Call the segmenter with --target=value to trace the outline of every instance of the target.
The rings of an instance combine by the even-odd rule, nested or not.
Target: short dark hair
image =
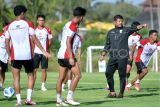
[[[124,18],[120,15],[115,15],[117,16],[114,16],[113,20],[116,21],[118,20],[116,19],[122,19]]]
[[[37,15],[37,21],[39,17],[41,17],[45,19],[45,15],[41,13]]]
[[[26,13],[27,12],[27,8],[23,5],[18,5],[14,7],[14,14],[15,16],[19,16],[22,12]]]
[[[136,25],[137,26],[141,24],[137,21],[134,21],[131,25],[131,26]]]
[[[76,7],[73,12],[73,15],[76,16],[85,16],[86,12],[86,9],[81,7]]]
[[[154,33],[158,33],[158,31],[156,30],[150,30],[149,32],[149,36],[153,34]]]
[[[3,28],[7,26],[9,23],[3,23]]]

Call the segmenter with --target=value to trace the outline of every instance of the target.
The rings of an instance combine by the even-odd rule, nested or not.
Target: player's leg
[[[31,100],[32,93],[34,85],[34,68],[33,59],[29,59],[31,60],[24,60],[22,63],[25,69],[26,74],[27,72],[28,78],[28,83],[27,87],[28,85],[27,96],[25,104],[28,105],[35,105],[36,103]]]
[[[68,75],[67,74],[66,76],[62,83],[62,91],[66,91],[64,89],[64,87],[66,84],[68,79]],[[68,74],[68,72],[66,73]],[[68,71],[69,71],[69,70],[68,69]]]
[[[47,75],[48,61],[48,59],[44,56],[42,54],[41,58],[41,62],[42,74],[42,83],[41,90],[43,91],[47,91],[47,88],[46,90],[45,86]]]
[[[68,70],[67,76],[68,80],[68,89],[70,89],[70,85],[72,80],[72,74],[71,70]]]
[[[125,89],[126,76],[127,62],[129,60],[125,59],[119,59],[118,62],[118,71],[120,79],[120,92],[118,96],[116,97],[119,98],[123,98],[124,89]]]
[[[3,85],[2,80],[3,82],[2,77],[2,67],[0,67],[0,91],[2,91],[2,87]]]
[[[80,103],[79,102],[75,102],[72,97],[73,95],[73,93],[77,85],[79,80],[80,80],[81,76],[81,73],[77,62],[76,61],[75,59],[75,67],[74,65],[71,69],[71,71],[74,75],[74,77],[71,82],[69,91],[66,99],[66,103],[73,105],[79,105]]]
[[[34,86],[35,84],[36,78],[36,74],[38,67],[39,69],[39,64],[41,59],[40,55],[35,53],[33,56],[34,68]],[[34,89],[34,88],[33,87],[33,89]]]
[[[107,64],[106,72],[105,73],[109,87],[110,92],[107,97],[108,98],[115,98],[116,96],[114,88],[114,82],[113,75],[117,67],[116,68],[117,63],[116,65],[117,61],[116,63],[116,58],[110,58]]]

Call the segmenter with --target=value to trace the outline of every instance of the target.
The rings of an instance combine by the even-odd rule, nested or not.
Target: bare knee
[[[146,75],[148,72],[148,70],[143,70],[143,73]]]
[[[76,74],[75,77],[79,79],[83,76],[80,74]]]

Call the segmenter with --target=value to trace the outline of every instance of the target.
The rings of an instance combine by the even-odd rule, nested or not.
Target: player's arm
[[[31,41],[31,46],[33,50],[32,50],[34,53],[34,43],[32,39],[30,39]]]
[[[71,36],[67,36],[67,39],[66,44],[69,57],[69,61],[72,66],[74,66],[75,63],[72,55],[71,42],[72,39]]]
[[[102,52],[100,59],[98,60],[102,61],[104,58],[105,54],[109,52],[110,48],[110,40],[109,31],[108,34],[106,38],[106,42],[105,46],[103,50],[103,54]]]
[[[48,41],[49,43],[48,42],[49,48],[52,44],[52,40],[53,42],[52,38],[50,39],[48,39]]]
[[[79,56],[78,62],[80,66],[81,63],[81,47],[78,47],[78,58]]]
[[[8,55],[9,64],[11,64],[11,58],[10,45],[10,39],[8,38],[6,38],[5,41],[6,48]]]
[[[52,37],[52,33],[50,29],[49,28],[48,35],[48,46],[50,47],[52,44],[52,40],[53,42]]]
[[[34,43],[35,43],[38,48],[42,51],[44,56],[47,58],[51,58],[51,55],[43,49],[43,48],[37,37],[33,34],[34,35],[31,35],[33,42]]]
[[[130,60],[132,60],[132,56],[134,51],[135,51],[137,44],[136,42],[131,48],[130,56]]]

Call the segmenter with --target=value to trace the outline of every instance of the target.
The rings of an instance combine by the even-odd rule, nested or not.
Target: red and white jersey
[[[46,27],[45,27],[41,29],[37,27],[36,26],[35,31],[36,37],[38,38],[44,50],[48,52],[49,44],[48,43],[48,39],[52,39],[52,34],[50,29]],[[34,53],[43,54],[43,53],[34,43]]]
[[[132,47],[135,43],[139,42],[142,38],[142,36],[141,35],[137,33],[136,35],[131,34],[128,39],[128,46]],[[131,50],[129,47],[129,55],[131,51]],[[132,58],[134,57],[133,55]]]
[[[63,28],[62,35],[61,46],[58,53],[57,58],[60,59],[69,59],[69,55],[68,54],[66,42],[67,42],[67,37],[70,36],[72,38],[71,43],[71,49],[73,49],[74,38],[77,36],[76,33],[77,28],[76,30],[76,24],[72,21],[68,22]],[[75,59],[75,56],[72,50],[73,59],[74,57]]]
[[[76,35],[77,35],[74,39],[73,45],[73,49],[72,50],[75,56],[76,56],[77,49],[82,47],[82,42],[81,35],[80,37],[77,33]]]
[[[30,39],[30,35],[34,35],[35,33],[32,23],[25,20],[19,19],[21,20],[16,20],[12,22],[12,23],[8,25],[6,29],[5,38],[7,38],[11,40],[11,60],[28,60],[32,58],[32,51]]]
[[[140,47],[138,51],[137,55],[135,59],[135,62],[143,62],[146,67],[147,67],[148,64],[153,54],[156,49],[159,50],[160,50],[160,42],[158,41],[152,44],[150,43],[150,39],[145,39],[147,40],[142,40],[139,42],[137,42],[137,46],[141,46]]]
[[[5,63],[7,63],[8,56],[5,43],[5,36],[2,32],[0,35],[0,60]]]

